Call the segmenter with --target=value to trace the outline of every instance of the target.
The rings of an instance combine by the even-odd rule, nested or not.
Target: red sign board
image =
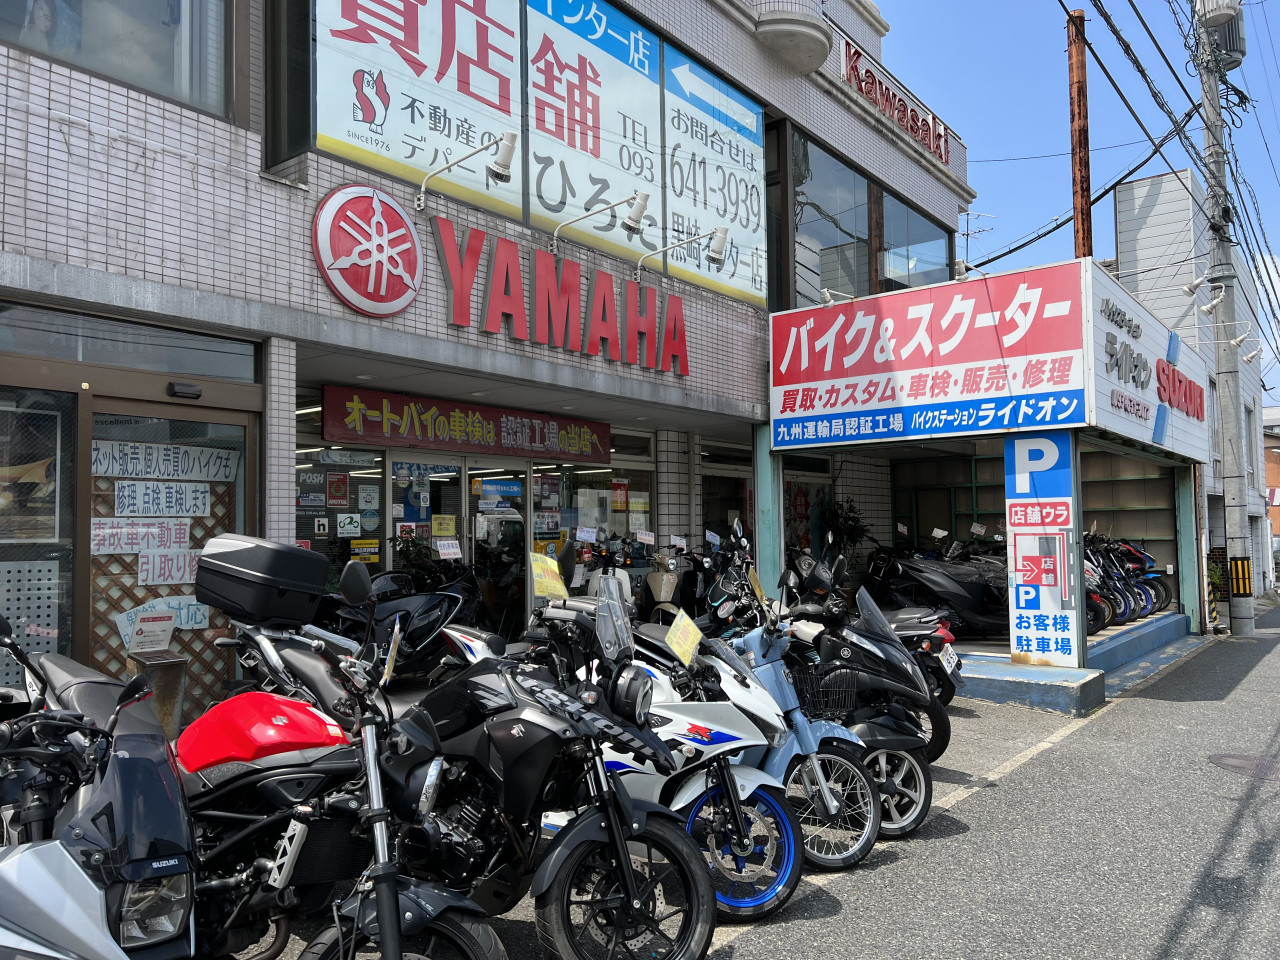
[[[1072,524],[1069,500],[1013,502],[1008,504],[1008,526],[1013,527],[1068,527]]]
[[[325,386],[323,393],[323,434],[325,441],[362,443],[466,453],[522,457],[544,457],[564,462],[609,463],[611,434],[608,423],[569,418],[552,418],[544,415],[437,399],[394,394],[354,387]]]

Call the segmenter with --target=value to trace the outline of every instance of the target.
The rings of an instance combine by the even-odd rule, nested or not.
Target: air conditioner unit
[[[1222,26],[1231,20],[1240,10],[1240,0],[1197,0],[1197,11],[1200,18],[1206,26],[1211,28]]]

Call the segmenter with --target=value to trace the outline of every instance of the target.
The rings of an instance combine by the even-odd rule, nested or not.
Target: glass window
[[[329,588],[335,591],[343,567],[350,559],[357,559],[369,565],[370,575],[381,573],[388,564],[382,555],[383,543],[391,534],[387,525],[388,510],[382,495],[384,488],[383,453],[377,450],[358,450],[328,446],[299,436],[296,458],[296,538],[298,545],[325,554],[329,561]]]
[[[948,236],[946,232],[896,198],[886,192],[884,196],[884,242],[880,266],[881,286],[883,291],[923,286],[951,280],[948,250]]]
[[[854,296],[870,294],[870,253],[868,225],[868,185],[866,179],[797,132],[792,140],[792,179],[795,196],[795,278],[797,306],[819,303],[823,287]]]
[[[225,113],[226,0],[3,0],[0,4],[0,41],[8,42],[217,114]]]
[[[57,360],[81,361],[140,370],[251,383],[256,382],[256,346],[252,343],[26,306],[0,303],[0,352],[31,355]]]
[[[74,394],[0,387],[0,611],[12,624],[15,639],[28,651],[70,653],[73,634],[73,588],[76,419],[76,398]],[[21,686],[21,670],[10,657],[0,657],[0,686]]]
[[[731,476],[704,473],[702,479],[703,528],[715,533],[723,539],[727,538],[732,531],[734,520],[740,520],[747,540],[753,540],[754,510],[754,482],[751,476]]]
[[[633,538],[637,531],[653,532],[653,471],[582,465],[535,465],[533,475],[533,507],[535,548],[547,552],[548,542],[563,543],[580,525],[597,529],[598,537]]]

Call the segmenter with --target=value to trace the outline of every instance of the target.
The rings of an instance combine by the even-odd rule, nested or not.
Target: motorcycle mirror
[[[124,687],[118,697],[116,705],[118,709],[143,698],[151,692],[151,687],[146,675],[138,674],[131,679]]]
[[[846,558],[841,554],[836,560],[832,570],[832,584],[837,586],[845,574],[847,566]]]
[[[561,577],[564,583],[568,584],[572,582],[576,564],[576,557],[577,541],[573,539],[567,539],[557,557],[557,561]]]
[[[828,530],[826,534],[826,541],[827,545],[831,545],[834,541],[833,531]]]
[[[144,699],[152,693],[150,684],[146,676],[142,674],[137,674],[123,688],[118,698],[116,707],[107,722],[105,728],[106,732],[110,734],[114,731],[122,711],[126,707]]]
[[[735,518],[733,524],[733,533],[735,537],[741,538],[743,535],[743,527],[740,518]]]
[[[366,564],[356,560],[351,560],[345,565],[339,581],[339,592],[346,603],[353,606],[359,606],[368,601],[372,592],[372,583]]]

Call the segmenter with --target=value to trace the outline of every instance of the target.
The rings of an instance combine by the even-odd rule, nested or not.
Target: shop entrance
[[[506,461],[468,458],[466,464],[466,486],[469,522],[467,526],[468,552],[474,567],[489,628],[512,641],[524,630],[528,615],[527,578],[527,553],[530,548],[529,513],[529,461]]]

